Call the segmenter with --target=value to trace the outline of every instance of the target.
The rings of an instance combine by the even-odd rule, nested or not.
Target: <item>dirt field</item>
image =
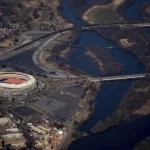
[[[134,42],[129,42],[127,38],[123,39],[120,39],[120,42],[122,46],[126,47],[130,47],[134,45],[136,43]]]
[[[8,39],[2,42],[0,42],[0,47],[1,47],[5,48],[14,46],[14,42],[12,40]]]

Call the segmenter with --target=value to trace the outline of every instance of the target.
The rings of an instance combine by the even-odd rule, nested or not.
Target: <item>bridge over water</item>
[[[82,29],[85,29],[83,28],[87,29],[95,27],[96,28],[106,28],[113,27],[128,28],[137,28],[146,27],[150,27],[150,23],[114,23],[110,24],[92,24],[83,26]]]
[[[18,48],[14,48],[13,50],[17,50],[29,45],[36,42],[42,40],[40,39],[46,38],[53,35],[60,33],[68,32],[69,31],[80,30],[84,30],[94,28],[102,28],[117,27],[128,28],[143,27],[150,27],[150,23],[114,23],[112,24],[88,24],[84,26],[80,26],[68,28],[65,28],[55,31],[52,32],[38,38],[22,45],[17,47]]]
[[[5,53],[1,55],[0,59],[3,60],[11,57],[17,54],[19,50],[22,52],[24,48],[33,44],[35,44],[40,41],[40,40],[51,36],[54,35],[61,33],[64,33],[69,31],[82,30],[90,30],[94,28],[106,28],[113,27],[111,28],[115,27],[126,28],[131,28],[146,27],[150,27],[150,23],[115,23],[111,24],[88,24],[84,26],[77,26],[69,28],[63,28],[59,30],[55,31],[52,32],[40,37],[33,40],[29,42],[12,49],[12,50],[9,54],[5,54]]]
[[[150,74],[135,74],[133,75],[127,75],[113,76],[104,77],[96,78],[90,78],[88,79],[92,82],[107,81],[114,81],[121,80],[134,79],[138,79],[143,78],[149,75],[150,75]]]

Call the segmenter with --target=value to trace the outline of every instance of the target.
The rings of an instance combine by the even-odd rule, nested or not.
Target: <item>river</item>
[[[57,58],[58,61],[62,61],[90,74],[94,76],[98,76],[98,78],[101,74],[98,67],[96,63],[93,62],[93,58],[92,60],[89,56],[85,55],[85,53],[87,50],[83,48],[72,48],[74,49],[69,55],[67,58]],[[106,50],[108,54],[114,58],[124,66],[125,70],[119,74],[128,74],[143,73],[145,69],[144,65],[138,61],[137,57],[128,52],[125,52],[123,49],[119,48],[116,48],[112,49]],[[77,43],[74,44],[77,45],[82,45],[83,47],[87,47],[92,45],[96,45],[102,47],[100,48],[111,47],[117,47],[118,45],[112,41],[98,34],[97,32],[93,31],[81,31],[80,34],[79,39]],[[85,24],[85,22],[81,20],[78,16],[78,14],[87,4],[87,6],[91,5],[97,1],[88,0],[85,4],[83,4],[76,8],[71,8],[69,4],[74,0],[69,1],[65,0],[62,0],[63,14],[63,16],[76,25],[81,26]],[[89,66],[91,67],[86,67]],[[100,1],[102,0],[98,0]]]
[[[135,121],[126,122],[122,124],[105,131],[101,133],[95,134],[91,134],[90,130],[97,121],[105,119],[112,114],[120,103],[121,100],[131,85],[133,81],[129,80],[127,81],[109,82],[103,83],[101,90],[97,98],[96,106],[93,114],[91,118],[83,124],[80,130],[90,133],[90,136],[81,138],[81,139],[75,141],[69,146],[68,150],[82,150],[87,149],[94,150],[98,149],[99,150],[128,150],[133,148],[135,144],[141,140],[143,140],[146,136],[150,135],[150,131],[149,127],[150,123],[150,116],[145,116]],[[97,67],[89,57],[84,54],[87,49],[81,48],[74,48],[74,50],[70,53],[68,57],[64,59],[58,57],[58,60],[69,64],[90,74],[94,76],[100,76],[100,73]],[[144,65],[140,63],[136,56],[135,56],[130,53],[124,51],[120,48],[116,48],[112,50],[107,50],[108,54],[124,65],[125,69],[121,74],[125,74],[144,73],[145,69]],[[93,31],[81,31],[80,34],[79,41],[75,44],[84,46],[97,45],[101,47],[113,46],[117,46],[117,44],[108,39],[107,39]],[[63,16],[75,25],[80,26],[86,24],[77,15],[80,10],[87,5],[95,3],[96,2],[92,0],[88,0],[87,2],[76,8],[71,8],[69,5],[70,1],[66,0],[62,0]],[[125,14],[128,18],[135,19],[143,23],[143,20],[139,13],[140,5],[141,7],[144,2],[148,2],[148,0],[135,0],[135,2],[126,9]]]
[[[134,144],[142,140],[147,136],[150,135],[150,131],[149,127],[150,123],[150,116],[145,116],[138,120],[134,121],[127,122],[117,126],[98,134],[91,134],[90,130],[97,121],[105,119],[112,114],[120,103],[121,100],[131,85],[133,81],[129,80],[127,81],[109,82],[103,83],[100,93],[98,95],[95,109],[93,114],[91,118],[86,122],[84,124],[80,129],[81,130],[90,133],[90,136],[81,138],[81,139],[75,141],[69,146],[68,150],[82,150],[86,149],[91,150],[127,150],[133,148]],[[75,48],[66,59],[58,58],[59,61],[62,61],[72,65],[77,68],[82,70],[94,76],[99,76],[101,75],[97,66],[88,56],[84,54],[86,50],[81,48]],[[121,74],[125,74],[144,73],[145,69],[144,64],[140,63],[137,57],[128,52],[122,51],[124,50],[120,48],[116,48],[112,50],[107,50],[108,54],[124,65],[125,69]],[[108,39],[105,38],[94,31],[81,31],[79,40],[76,44],[85,46],[96,45],[102,47],[117,46],[117,44]],[[33,50],[26,51],[11,58],[5,61],[1,61],[0,63],[6,64],[14,66],[19,62],[21,67],[24,67],[37,73],[43,73],[43,70],[38,67],[34,64],[32,60],[32,56],[36,48],[31,49]],[[86,24],[76,14],[84,7],[92,4],[98,1],[96,0],[88,0],[87,2],[76,8],[69,7],[69,3],[75,0],[62,0],[63,12],[64,17],[66,17],[69,21],[78,26]],[[130,18],[139,20],[141,22],[143,21],[141,17],[138,12],[139,12],[140,7],[144,2],[148,2],[150,0],[135,0],[135,2],[129,7],[125,10],[125,15]]]

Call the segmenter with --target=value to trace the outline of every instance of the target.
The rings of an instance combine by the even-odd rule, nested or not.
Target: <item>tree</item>
[[[90,112],[94,111],[93,110],[92,106],[91,108],[90,106],[88,110],[90,111],[88,112]]]
[[[44,5],[41,1],[40,6],[40,7],[44,7]]]
[[[12,98],[12,102],[15,102],[15,98]]]
[[[20,3],[16,5],[18,6],[16,7],[22,8],[23,7]]]
[[[42,76],[42,77],[47,78],[47,75],[45,74],[43,75]]]
[[[82,86],[83,86],[83,83],[79,84]]]
[[[74,121],[74,125],[78,125],[80,123],[78,121]]]
[[[90,106],[94,104],[94,101],[93,100],[89,100],[88,104],[90,105]]]
[[[2,68],[6,68],[6,64],[5,66],[3,63]]]
[[[40,15],[36,12],[38,11],[34,11],[33,15],[34,19],[36,19],[40,17]]]
[[[89,90],[89,87],[86,87],[85,90],[85,92]]]
[[[27,29],[31,29],[32,28],[31,24],[27,23],[26,22],[26,27]]]
[[[13,41],[16,43],[20,41],[19,40],[16,36]]]
[[[33,72],[31,71],[28,73],[31,75],[33,75]]]

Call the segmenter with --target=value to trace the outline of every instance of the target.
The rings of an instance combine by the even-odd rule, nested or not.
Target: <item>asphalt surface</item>
[[[78,107],[80,100],[81,95],[83,91],[83,88],[78,86],[74,86],[70,87],[66,87],[66,88],[55,92],[41,99],[42,98],[37,98],[37,100],[34,104],[40,108],[46,111],[52,115],[52,116],[56,116],[64,118],[72,118],[75,114],[78,108]],[[70,90],[72,92],[69,92],[69,88]],[[80,93],[79,91],[80,89]]]

